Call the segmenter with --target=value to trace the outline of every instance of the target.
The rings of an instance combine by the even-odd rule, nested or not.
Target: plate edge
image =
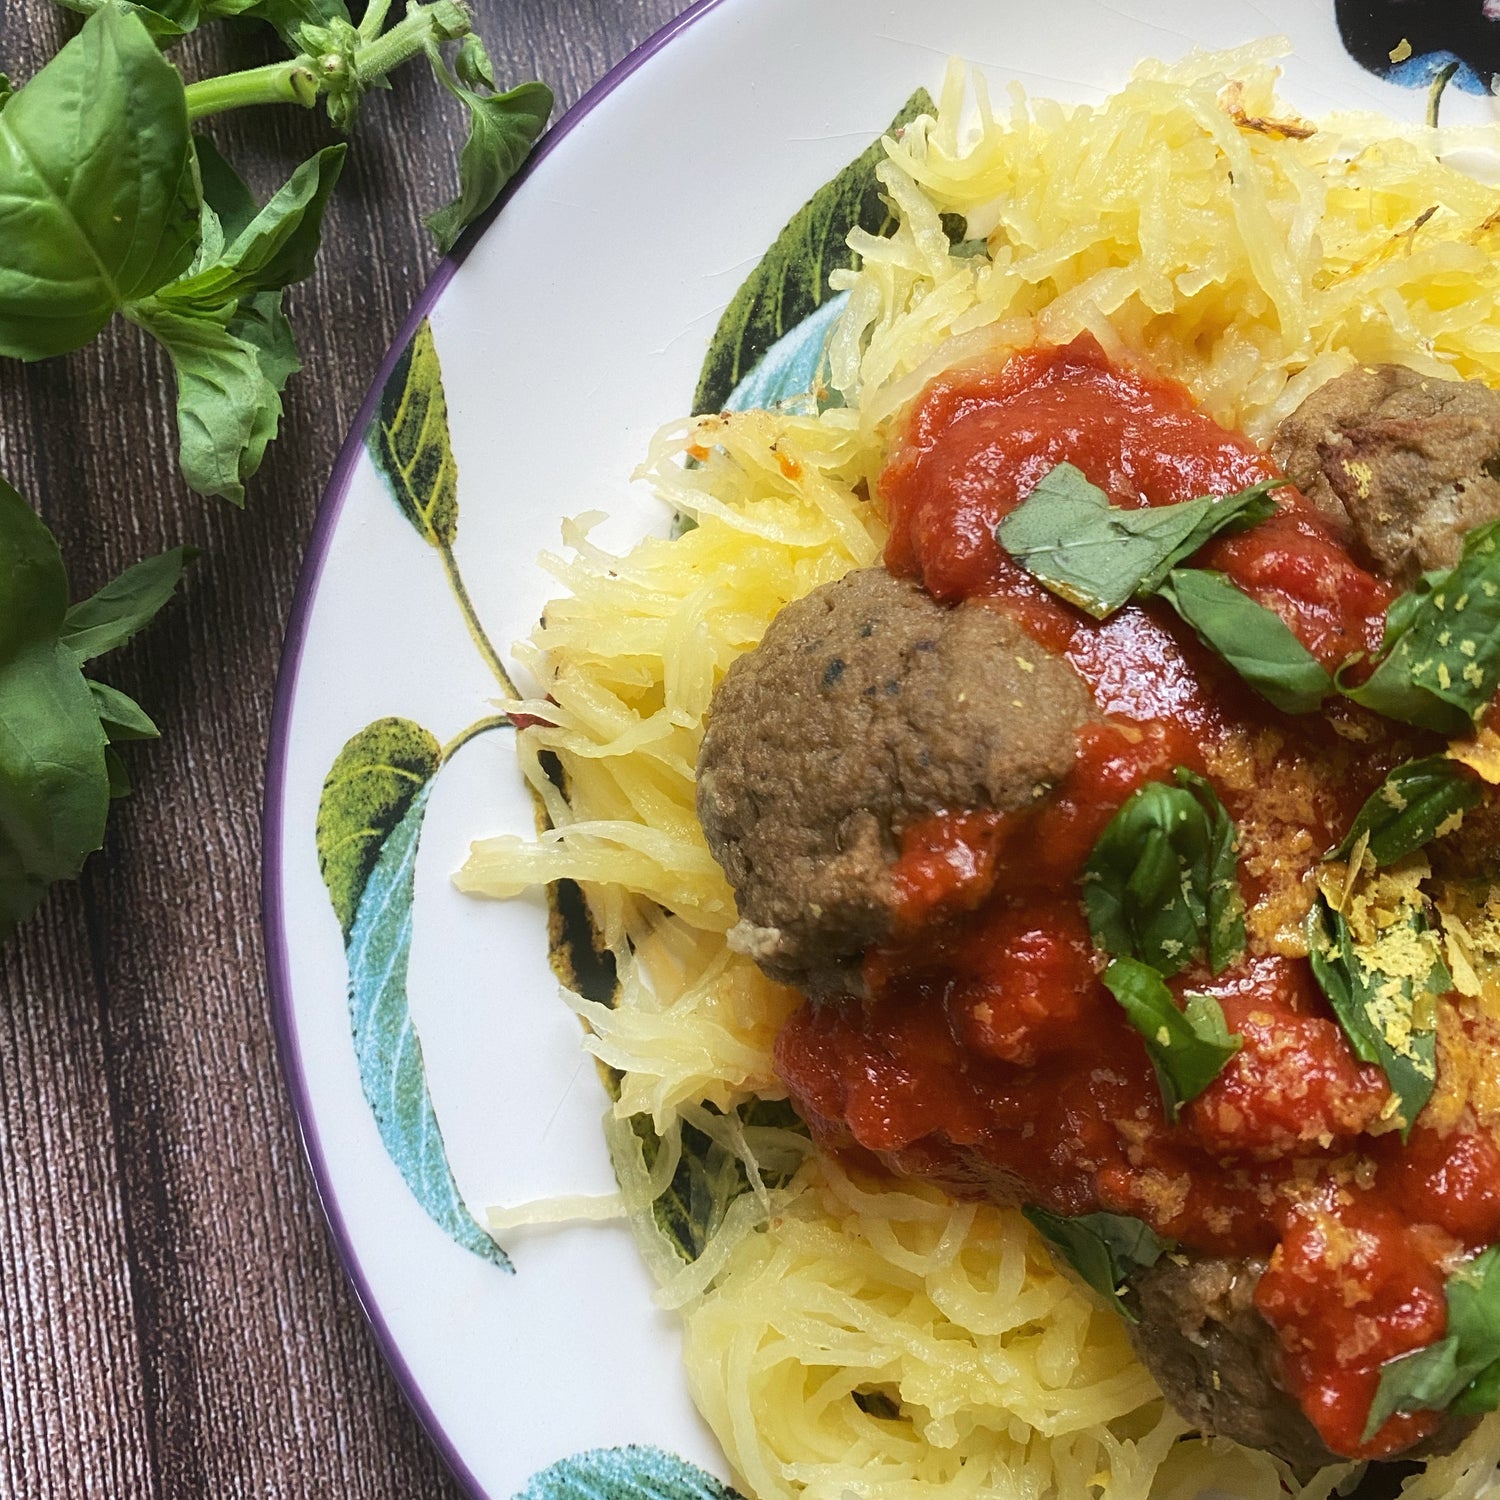
[[[284,915],[282,841],[291,714],[310,620],[323,568],[379,398],[401,354],[475,244],[522,185],[566,136],[627,78],[687,28],[725,0],[696,0],[613,66],[574,103],[544,137],[492,207],[464,233],[452,251],[441,260],[400,327],[375,374],[338,455],[317,507],[285,628],[274,689],[260,824],[262,844],[261,913],[273,1034],[282,1077],[317,1200],[346,1278],[402,1395],[453,1476],[471,1500],[499,1500],[483,1488],[432,1409],[383,1316],[351,1240],[329,1173],[312,1107],[291,999],[290,958]]]

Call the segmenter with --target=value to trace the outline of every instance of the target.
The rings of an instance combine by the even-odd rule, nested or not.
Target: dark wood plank
[[[59,538],[79,593],[143,554],[186,540],[205,549],[182,601],[110,664],[112,680],[139,698],[163,727],[163,743],[132,756],[138,791],[116,811],[104,850],[78,886],[59,891],[0,958],[0,1340],[0,1491],[28,1495],[411,1497],[457,1493],[386,1371],[338,1267],[312,1193],[274,1055],[258,908],[259,810],[274,670],[302,550],[335,453],[390,339],[437,260],[419,218],[451,193],[462,123],[435,85],[414,73],[368,106],[327,225],[327,250],[317,275],[292,298],[306,370],[289,388],[285,424],[243,512],[193,497],[176,477],[168,370],[134,330],[117,324],[92,348],[39,366],[0,365],[0,470],[36,501]],[[682,0],[479,0],[474,9],[502,76],[548,78],[564,105],[685,4]],[[333,134],[320,116],[286,109],[222,117],[211,133],[263,194]],[[16,0],[0,9],[0,70],[25,79],[73,22],[42,0]],[[250,65],[272,54],[256,36],[221,27],[181,51],[184,72]]]

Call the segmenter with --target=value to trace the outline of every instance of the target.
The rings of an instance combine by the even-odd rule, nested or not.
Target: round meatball
[[[1457,563],[1464,533],[1500,516],[1500,393],[1479,381],[1437,379],[1400,366],[1359,367],[1317,389],[1279,426],[1272,455],[1292,482],[1325,513],[1351,527],[1356,549],[1375,572],[1408,586],[1424,571]]]
[[[892,930],[895,894],[891,871],[903,825],[941,810],[1011,810],[1030,805],[1070,768],[1076,755],[1076,731],[1094,712],[1085,684],[1061,658],[1040,648],[1013,620],[980,602],[941,607],[918,585],[876,568],[857,571],[785,607],[772,623],[759,647],[735,662],[714,695],[698,763],[697,807],[708,842],[735,889],[741,920],[729,939],[773,977],[816,995],[859,989],[858,958]]]
[[[1254,1305],[1254,1292],[1266,1265],[1262,1259],[1170,1255],[1134,1276],[1125,1298],[1139,1320],[1130,1329],[1133,1346],[1171,1404],[1201,1431],[1269,1452],[1302,1470],[1345,1461],[1329,1451],[1283,1380],[1281,1346],[1276,1334]],[[1436,1432],[1402,1457],[1434,1457],[1451,1451],[1472,1429],[1477,1419],[1450,1416]]]

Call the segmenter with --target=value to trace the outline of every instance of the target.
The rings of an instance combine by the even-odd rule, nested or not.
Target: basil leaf
[[[258,470],[266,447],[276,433],[282,408],[279,391],[263,367],[261,351],[248,339],[232,331],[233,311],[228,308],[215,315],[175,313],[153,299],[130,307],[129,316],[162,344],[171,358],[176,378],[180,468],[188,484],[199,494],[223,496],[238,506],[244,503],[244,482]]]
[[[304,46],[300,33],[303,26],[322,27],[350,22],[349,12],[342,0],[208,0],[206,7],[209,13],[221,16],[237,16],[263,21],[275,27],[289,48],[295,52],[315,50]]]
[[[0,71],[0,111],[4,108],[14,93],[14,87],[6,74]]]
[[[1494,1410],[1500,1402],[1500,1246],[1492,1246],[1453,1272],[1446,1284],[1448,1334],[1443,1340],[1384,1363],[1362,1440],[1369,1441],[1392,1414],[1418,1410],[1451,1410],[1462,1415]]]
[[[1236,833],[1232,822],[1210,785],[1192,773],[1179,767],[1176,787],[1153,782],[1138,789],[1122,806],[1097,840],[1082,875],[1082,899],[1095,945],[1114,956],[1139,958],[1168,977],[1204,955],[1215,973],[1223,971],[1244,949],[1243,905],[1236,878]]]
[[[1341,689],[1352,701],[1386,717],[1448,735],[1470,732],[1492,700],[1500,683],[1500,520],[1474,529],[1465,536],[1461,561],[1447,574],[1427,574],[1412,591],[1395,601],[1387,615],[1386,654],[1369,679],[1358,687]]]
[[[66,606],[67,580],[57,545],[37,515],[12,487],[0,480],[0,941],[37,906],[50,882],[78,874],[86,855],[101,843],[109,797],[104,755],[105,737],[76,659],[58,639]]]
[[[424,219],[444,253],[451,249],[461,231],[491,205],[525,159],[546,124],[554,102],[551,90],[541,82],[526,82],[504,93],[494,93],[494,74],[480,38],[472,32],[461,40],[456,61],[458,76],[448,67],[435,43],[429,44],[428,53],[436,78],[468,109],[469,133],[459,158],[460,189],[455,200]]]
[[[159,45],[169,44],[196,28],[202,17],[202,6],[198,0],[157,0],[152,6],[136,3],[125,3],[121,0],[57,0],[58,4],[74,12],[88,16],[111,6],[140,20]]]
[[[1478,1415],[1494,1411],[1500,1407],[1500,1357],[1494,1362],[1485,1367],[1450,1404],[1449,1410],[1457,1415]]]
[[[1212,787],[1205,779],[1180,766],[1174,773],[1178,786],[1192,792],[1208,822],[1207,881],[1205,896],[1207,960],[1212,973],[1218,974],[1243,953],[1246,945],[1245,910],[1237,879],[1238,834],[1233,821]]]
[[[78,875],[88,854],[101,845],[110,798],[128,789],[128,780],[107,741],[153,737],[157,730],[142,710],[122,692],[82,677],[81,662],[129,637],[164,600],[162,579],[180,577],[183,549],[137,566],[74,610],[67,609],[67,577],[57,545],[36,513],[14,489],[0,479],[0,942],[36,908],[50,883]]]
[[[1130,510],[1117,507],[1071,463],[1056,465],[996,528],[996,540],[1025,569],[1056,594],[1102,620],[1133,596],[1153,593],[1174,566],[1196,552],[1221,530],[1239,530],[1267,519],[1277,509],[1268,492],[1285,481],[1264,481],[1229,497],[1206,497],[1173,504]]]
[[[1333,679],[1278,614],[1249,597],[1223,574],[1209,570],[1174,569],[1158,592],[1196,632],[1202,642],[1234,668],[1247,683],[1281,711],[1294,714],[1314,711],[1335,688]]]
[[[149,295],[189,265],[196,240],[199,205],[182,79],[163,58],[142,22],[110,6],[98,11],[7,104],[0,121],[0,354],[31,361],[69,351],[91,341],[123,303]]]
[[[199,173],[203,203],[218,219],[224,235],[231,238],[238,237],[255,218],[259,211],[253,195],[240,175],[206,135],[194,135],[193,146]]]
[[[1369,1442],[1390,1417],[1399,1411],[1445,1410],[1473,1377],[1460,1375],[1457,1338],[1448,1338],[1385,1362],[1381,1367],[1380,1381],[1373,1398],[1361,1442]]]
[[[185,567],[197,554],[195,548],[179,547],[133,565],[91,597],[68,608],[61,626],[60,637],[81,664],[120,646],[147,624],[174,593]]]
[[[1100,1212],[1076,1216],[1060,1216],[1035,1205],[1022,1208],[1024,1216],[1079,1275],[1130,1321],[1138,1321],[1120,1297],[1120,1288],[1135,1271],[1152,1267],[1175,1243],[1156,1234],[1145,1222],[1131,1216]]]
[[[133,790],[133,784],[123,758],[119,754],[111,745],[107,744],[103,753],[108,789],[108,795],[111,802],[124,798]]]
[[[320,241],[322,215],[341,170],[347,147],[338,145],[323,150],[297,168],[290,179],[230,242],[215,261],[159,289],[154,300],[162,307],[181,313],[210,313],[251,294],[280,289],[311,274]]]
[[[1433,755],[1405,763],[1393,769],[1361,808],[1346,837],[1329,857],[1345,859],[1362,836],[1369,833],[1368,851],[1379,867],[1390,864],[1428,843],[1454,819],[1483,801],[1483,792],[1477,780],[1458,763],[1443,755]]]
[[[228,333],[252,347],[263,373],[277,392],[283,390],[287,379],[301,368],[294,337],[282,310],[284,298],[281,290],[269,290],[241,299],[227,326]],[[205,136],[194,137],[205,206],[205,224],[216,216],[224,234],[237,239],[259,214],[253,195],[238,174]]]
[[[1115,997],[1135,1030],[1140,1034],[1154,1067],[1168,1118],[1175,1122],[1182,1106],[1202,1093],[1241,1047],[1242,1038],[1229,1032],[1220,1006],[1212,996],[1191,994],[1181,1011],[1157,970],[1133,958],[1118,958],[1106,970],[1101,980]]]
[[[1367,968],[1356,952],[1347,921],[1320,897],[1310,912],[1307,925],[1309,962],[1358,1059],[1381,1067],[1397,1099],[1404,1140],[1434,1090],[1436,1035],[1431,1018],[1424,1022],[1417,1011],[1418,994],[1443,995],[1453,988],[1453,980],[1439,958],[1419,989],[1410,978],[1397,978],[1380,970]],[[1426,917],[1414,910],[1403,923],[1416,934],[1429,930]]]
[[[158,728],[134,700],[122,692],[101,682],[89,681],[88,685],[99,721],[111,744],[132,740],[155,739],[160,737]]]

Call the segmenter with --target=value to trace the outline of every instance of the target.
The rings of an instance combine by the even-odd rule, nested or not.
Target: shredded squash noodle
[[[799,1000],[725,945],[736,905],[694,815],[694,763],[713,687],[788,601],[880,557],[886,534],[875,483],[902,414],[932,375],[962,363],[1091,332],[1111,355],[1183,382],[1216,419],[1261,441],[1313,388],[1361,361],[1383,361],[1500,384],[1500,215],[1495,192],[1443,160],[1492,140],[1356,118],[1305,123],[1276,99],[1272,44],[1141,68],[1120,93],[1094,109],[1028,99],[1014,86],[996,109],[978,77],[951,67],[938,111],[887,142],[879,173],[900,220],[889,239],[854,232],[860,267],[832,278],[850,297],[829,345],[821,410],[724,414],[676,423],[659,433],[640,472],[692,527],[612,556],[590,543],[588,517],[565,526],[566,554],[542,559],[563,590],[520,655],[537,691],[517,704],[520,763],[552,826],[538,837],[480,840],[458,883],[500,897],[564,877],[578,882],[619,973],[613,1005],[567,996],[619,1090],[607,1131],[623,1198],[665,1303],[682,1310],[690,1388],[747,1490],[757,1497],[1055,1497],[1328,1496],[1353,1483],[1351,1466],[1297,1478],[1271,1457],[1189,1435],[1134,1358],[1119,1319],[1056,1266],[1019,1212],[951,1200],[934,1187],[863,1180],[816,1152],[784,1105],[771,1060],[773,1037]],[[1500,1449],[1500,1421],[1489,1417],[1457,1451],[1404,1482],[1412,1500],[1488,1494]],[[956,252],[941,219],[963,214],[969,241]],[[563,1206],[567,1215],[611,1213],[605,1202]]]

